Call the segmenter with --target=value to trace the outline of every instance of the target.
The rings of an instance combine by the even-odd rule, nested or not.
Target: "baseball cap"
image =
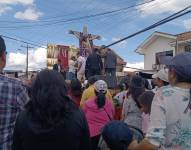
[[[97,92],[101,92],[106,93],[108,88],[107,83],[106,82],[102,80],[99,80],[94,83],[94,87]]]
[[[168,77],[168,72],[163,69],[161,69],[161,70],[156,73],[157,74],[152,75],[153,80],[154,79],[158,78],[162,80],[162,81],[169,82]]]
[[[175,69],[176,73],[180,75],[186,79],[190,80],[191,76],[191,53],[187,52],[183,52],[185,53],[181,53],[177,55],[174,57],[168,57],[168,59],[164,59],[164,61],[163,61],[166,66],[170,68],[170,67],[174,67],[172,68]]]
[[[5,51],[6,51],[6,46],[3,38],[0,36],[0,52]]]
[[[132,142],[133,138],[133,132],[131,131],[126,123],[119,121],[113,121],[109,122],[103,129],[102,134],[104,140],[107,144],[111,150],[120,149],[124,149],[124,146],[128,147],[131,142]]]

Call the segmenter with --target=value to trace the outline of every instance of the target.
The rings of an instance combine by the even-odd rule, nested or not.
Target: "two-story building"
[[[160,56],[173,56],[179,53],[186,51],[191,52],[191,31],[189,32],[187,32],[175,35],[161,32],[155,32],[150,36],[140,45],[139,44],[138,48],[134,51],[142,55],[144,55],[144,69],[147,70],[160,70],[163,66],[163,64],[160,64]]]

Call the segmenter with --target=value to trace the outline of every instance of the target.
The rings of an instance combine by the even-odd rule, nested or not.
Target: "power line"
[[[48,17],[44,19],[39,20],[39,22],[47,22],[58,21],[61,19],[57,20],[53,20],[59,18],[63,18],[63,16],[65,16],[78,15],[81,11],[79,10],[71,13],[59,15],[50,17]],[[1,20],[0,22],[3,23],[13,23],[24,24],[33,23],[37,23],[35,22],[20,21],[13,21]],[[83,5],[81,6],[85,6],[80,9],[83,10],[85,9],[92,4],[94,4],[92,3],[96,1],[95,0],[91,0],[90,3],[86,4],[87,5]],[[97,9],[95,8],[99,6],[96,5],[91,11]],[[144,5],[145,3],[146,2],[149,2],[151,1],[145,1],[145,2],[143,3],[139,3]],[[120,12],[120,9],[116,9],[117,12],[119,10]],[[156,0],[152,0],[151,2],[153,1],[154,1]],[[99,7],[100,9],[100,6]]]
[[[123,8],[110,11],[103,12],[101,13],[92,14],[79,17],[76,17],[63,20],[59,19],[61,20],[54,20],[54,23],[53,21],[49,22],[51,21],[40,21],[43,22],[48,22],[48,23],[32,25],[20,26],[16,26],[0,27],[1,28],[17,28],[18,30],[18,27],[24,28],[38,26],[47,26],[57,24],[70,22],[75,21],[86,19],[91,18],[102,16],[109,14],[111,14],[119,12],[123,12],[125,10],[129,9],[143,5],[150,3],[154,1],[157,1],[155,0],[151,0],[149,1],[148,1],[134,5],[126,7]]]
[[[191,13],[191,10],[184,12],[186,10],[190,8],[191,8],[191,6],[189,6],[179,11],[178,12],[171,15],[165,18],[150,26],[135,33],[121,39],[106,46],[101,47],[104,48],[102,49],[110,47],[119,43],[123,41],[133,37],[139,34],[152,29],[156,27],[164,24],[173,20],[189,13]],[[185,13],[182,13],[183,12]]]
[[[58,29],[60,26],[57,27],[51,30],[52,32],[48,32],[42,36],[44,37],[40,39],[42,40],[43,38],[49,36],[50,33],[51,35],[53,31],[56,36],[58,32],[59,34],[60,30],[59,32],[60,29]],[[100,22],[101,21],[95,21],[97,22],[93,24],[93,26],[98,27],[99,25],[104,24]],[[104,22],[107,20],[110,20],[111,22],[111,16],[110,18],[111,15],[110,13],[110,17],[108,14],[107,17],[108,18],[104,19]],[[110,26],[111,24],[112,23],[106,24],[104,23],[105,28],[106,27]],[[132,21],[137,19],[135,19],[137,17],[134,17],[134,19],[132,19],[129,21],[128,19],[128,23],[129,22],[133,22]],[[100,26],[99,32],[102,33],[103,33],[101,29],[104,27],[102,26],[101,28]],[[135,16],[133,13],[132,15],[132,11],[134,11],[133,9],[130,13],[131,16]],[[117,14],[112,14],[112,17],[115,16],[119,15]],[[153,4],[152,3],[150,7],[153,7],[155,5]],[[127,10],[123,12],[125,13],[131,10]],[[128,18],[124,17],[126,18],[121,21],[124,21]],[[67,25],[65,24],[69,25],[69,23],[64,24]],[[146,9],[146,7],[143,8]],[[104,32],[106,32],[105,29]],[[35,32],[30,32],[33,33]],[[120,13],[119,11],[118,13]],[[91,27],[93,28],[95,27]],[[56,32],[55,30],[56,28]]]
[[[38,44],[35,44],[30,42],[27,42],[22,40],[16,39],[16,38],[12,38],[12,37],[4,36],[4,35],[2,35],[3,37],[8,38],[8,39],[15,40],[15,41],[18,41],[26,44],[29,44],[34,46],[42,47],[41,45]],[[114,45],[116,43],[116,44],[122,41],[121,40],[123,41],[123,40],[126,40],[126,39],[121,39],[120,41],[116,41],[116,42],[112,43],[112,45],[111,44],[110,45],[108,45],[108,47]],[[180,13],[180,12],[176,13],[166,18],[157,23],[160,23],[162,21],[170,17],[173,16],[176,14]],[[182,11],[185,10],[191,7],[190,6],[182,10],[181,10],[181,13]],[[139,33],[136,33],[136,35],[141,33],[145,31],[143,31]],[[128,38],[130,38],[129,36]],[[43,48],[45,48],[44,46]],[[131,36],[133,36],[131,35]],[[116,42],[118,42],[116,43]],[[135,35],[134,35],[135,36]]]
[[[109,27],[107,26],[109,25],[103,26],[107,28],[103,30],[100,32],[113,31],[110,29],[116,26],[116,25],[123,22],[124,23],[128,23],[138,20],[137,18],[140,16],[140,13],[144,13],[144,11],[148,8],[142,8],[141,10],[137,10],[137,12],[133,13],[135,12],[132,12],[128,13],[127,17],[122,18],[124,17],[118,18],[123,20],[120,21],[118,23],[117,21],[112,24],[113,25]],[[160,6],[155,4],[154,2],[153,4],[149,5],[149,9],[155,9],[155,7],[159,7]],[[164,3],[159,5],[162,6],[165,5],[171,1],[167,0],[163,2]],[[132,17],[133,15],[133,19]],[[130,16],[130,20],[129,18]]]
[[[0,36],[5,38],[19,42],[23,43],[37,47],[45,48],[45,49],[47,48],[41,45],[29,42],[22,40],[11,37],[7,36],[1,34]]]
[[[9,35],[13,38],[14,37],[18,39],[22,39],[22,40],[30,42],[41,45],[46,45],[39,42],[27,39],[17,35],[8,33],[8,32],[3,31],[2,33],[8,35]]]
[[[108,23],[106,25],[105,22],[103,27],[100,27],[100,28],[99,32],[102,33],[108,32],[109,30],[109,33],[113,31],[113,30],[110,29],[115,28],[115,30],[119,29],[117,27],[117,25],[123,22],[125,25],[125,23],[129,23],[137,20],[137,18],[140,14],[135,13],[131,13],[134,11],[131,11],[128,15],[130,15],[128,16],[124,17],[123,16],[118,19],[123,19],[119,21],[115,20],[114,24],[113,22],[113,18],[112,20],[110,16],[110,20],[106,22]],[[157,5],[156,7],[155,4],[151,4],[149,7],[150,8],[154,8],[159,6]],[[160,6],[164,5],[164,3],[167,3],[171,1],[167,0]],[[98,24],[94,26],[99,28],[99,24],[102,25],[101,23]],[[132,17],[129,19],[129,16],[132,16],[134,17],[132,19]],[[137,11],[140,13],[143,11],[139,11]],[[115,14],[111,16],[117,15]],[[112,23],[109,22],[112,21]],[[143,10],[144,13],[144,8]]]

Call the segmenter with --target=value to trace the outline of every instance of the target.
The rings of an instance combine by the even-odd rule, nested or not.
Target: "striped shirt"
[[[12,140],[13,131],[17,115],[22,109],[28,100],[29,99],[27,94],[26,90],[21,82],[15,79],[6,77],[7,76],[1,75],[0,76],[0,149],[3,150],[11,150]]]

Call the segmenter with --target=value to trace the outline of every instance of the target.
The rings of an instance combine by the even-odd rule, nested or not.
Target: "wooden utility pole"
[[[178,39],[176,37],[176,41],[175,52],[175,57],[177,55],[178,51]]]
[[[34,48],[29,46],[28,42],[26,46],[21,45],[23,46],[20,47],[23,47],[27,49],[26,62],[26,75],[28,79],[28,63],[29,51],[28,53],[29,49],[30,48]]]

